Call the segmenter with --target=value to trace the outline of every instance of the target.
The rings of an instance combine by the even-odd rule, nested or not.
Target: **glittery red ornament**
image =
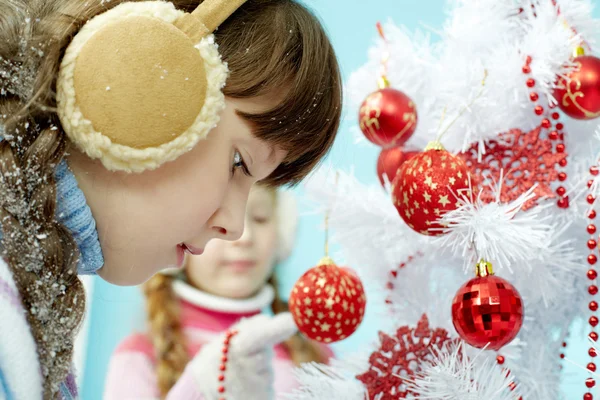
[[[592,119],[600,116],[600,59],[596,57],[588,55],[577,57],[573,60],[576,67],[567,78],[560,77],[557,86],[553,94],[557,101],[559,106],[563,112],[573,118],[580,119]]]
[[[300,277],[293,287],[289,300],[289,308],[300,331],[309,338],[324,343],[330,343],[342,340],[354,333],[362,321],[365,312],[366,298],[363,287],[358,277],[349,271],[335,265],[331,259],[326,257],[320,261],[318,266],[312,268]]]
[[[368,140],[375,144],[383,147],[394,146],[399,146],[405,143],[415,131],[417,123],[417,114],[414,102],[410,98],[400,91],[387,87],[385,87],[369,95],[362,104],[359,111],[359,119],[360,127],[363,133]]]
[[[477,277],[472,279],[460,288],[454,298],[452,306],[452,316],[454,327],[461,338],[470,345],[481,349],[488,344],[487,350],[497,350],[512,341],[519,331],[522,324],[524,311],[521,297],[517,290],[505,279],[493,275],[491,264],[481,260],[477,266]]]
[[[381,184],[384,185],[385,181],[383,175],[386,174],[388,182],[393,182],[394,179],[401,165],[407,160],[418,154],[420,151],[414,151],[406,150],[401,147],[391,147],[383,149],[382,150],[379,155],[377,163],[377,173]]]
[[[460,158],[444,150],[439,142],[431,142],[424,151],[404,163],[394,181],[392,187],[392,196],[393,202],[403,220],[414,230],[422,234],[435,236],[442,235],[441,226],[437,221],[445,212],[457,209],[457,197],[469,189],[468,169],[465,162]]]
[[[364,373],[355,377],[364,384],[368,391],[368,399],[395,400],[415,394],[406,385],[405,380],[411,379],[424,363],[433,362],[433,355],[432,350],[440,350],[448,344],[456,341],[456,339],[450,339],[447,331],[441,328],[431,329],[426,315],[424,314],[415,328],[404,326],[397,329],[394,337],[379,331],[380,348],[372,353],[369,358],[369,369]]]
[[[554,153],[552,141],[542,136],[542,131],[540,127],[528,132],[524,132],[518,129],[512,129],[508,132],[500,135],[498,140],[489,140],[485,146],[485,152],[479,160],[479,143],[475,143],[465,152],[458,155],[466,161],[469,168],[473,182],[482,189],[481,199],[487,203],[496,201],[496,195],[493,188],[484,183],[492,180],[496,182],[502,181],[500,199],[501,203],[507,203],[516,199],[535,185],[534,193],[535,197],[528,201],[522,208],[526,210],[536,205],[539,198],[551,198],[556,197],[550,184],[560,178],[555,166],[567,155],[566,153]],[[568,200],[563,202],[568,204]]]

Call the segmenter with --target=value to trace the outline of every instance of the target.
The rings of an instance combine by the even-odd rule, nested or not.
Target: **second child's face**
[[[272,173],[285,157],[286,153],[255,137],[249,125],[236,114],[236,110],[253,113],[262,112],[270,106],[254,99],[241,100],[226,98],[226,107],[217,126],[189,152],[155,170],[137,174],[108,171],[97,161],[77,152],[71,152],[68,160],[96,220],[105,264],[97,273],[106,280],[117,285],[135,285],[144,282],[161,269],[182,266],[185,252],[202,252],[211,239],[236,240],[243,235],[246,204],[252,185]]]
[[[260,186],[255,186],[250,193],[246,210],[244,230],[240,238],[232,242],[216,239],[209,242],[202,256],[189,256],[186,262],[186,273],[189,283],[201,290],[221,297],[234,298],[246,298],[251,296],[261,289],[273,272],[275,265],[278,241],[278,225],[276,215],[276,200],[274,191]]]

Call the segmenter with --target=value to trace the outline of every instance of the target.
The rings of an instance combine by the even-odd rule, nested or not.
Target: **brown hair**
[[[67,140],[56,114],[55,83],[62,54],[70,41],[84,23],[94,16],[125,1],[37,0],[0,0],[0,134],[4,139],[0,144],[0,219],[3,233],[2,248],[20,293],[37,347],[44,380],[44,398],[52,398],[70,369],[74,336],[84,313],[84,292],[76,273],[77,248],[71,235],[55,218],[56,188],[53,171],[64,156]],[[331,148],[339,124],[341,111],[341,81],[336,58],[326,35],[316,18],[302,6],[291,0],[249,0],[214,33],[222,55],[232,73],[223,92],[230,97],[247,98],[281,92],[282,87],[286,89],[281,101],[274,109],[262,114],[242,114],[253,126],[257,137],[288,151],[286,159],[264,182],[271,185],[294,184],[306,176]],[[173,0],[176,7],[190,11],[202,1]]]
[[[179,379],[190,359],[186,347],[187,343],[182,332],[179,301],[172,289],[172,281],[176,277],[157,274],[144,285],[144,293],[146,297],[146,304],[150,333],[150,338],[154,347],[156,359],[156,370],[158,387],[162,397],[166,396],[169,391]],[[316,343],[309,341],[298,333],[283,343],[295,365],[308,362],[316,362],[323,363],[327,362],[327,356]],[[288,311],[288,304],[279,297],[277,279],[272,275],[269,282],[275,290],[275,297],[270,308],[275,314]]]

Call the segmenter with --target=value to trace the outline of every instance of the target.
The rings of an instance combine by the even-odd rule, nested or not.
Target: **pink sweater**
[[[189,356],[193,357],[204,344],[214,339],[242,318],[258,314],[270,304],[273,298],[273,289],[267,285],[255,298],[240,301],[215,297],[202,292],[178,280],[174,286],[174,290],[181,300],[181,312],[183,331],[187,341]],[[144,334],[133,334],[125,339],[117,348],[111,360],[108,372],[104,400],[153,399],[160,399],[156,381],[154,349],[148,336]],[[278,399],[282,393],[289,393],[296,385],[292,371],[294,367],[287,351],[281,344],[274,348],[273,370],[275,375],[275,392]],[[188,368],[167,396],[167,400],[181,400],[202,399],[192,373]],[[322,348],[329,357],[333,355],[327,347]]]

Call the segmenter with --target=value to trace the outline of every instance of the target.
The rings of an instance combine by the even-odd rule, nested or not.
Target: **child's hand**
[[[273,346],[286,340],[296,332],[297,328],[290,313],[281,313],[273,317],[265,315],[259,315],[243,320],[231,329],[238,332],[231,338],[227,347],[225,335],[206,345],[202,349],[191,362],[189,366],[202,393],[206,400],[214,400],[222,397],[234,400],[268,400],[274,398],[272,364]],[[221,365],[225,365],[225,371],[221,371]],[[224,392],[219,391],[220,387],[224,388]],[[220,380],[221,374],[225,380]],[[226,347],[227,353],[223,354]]]

